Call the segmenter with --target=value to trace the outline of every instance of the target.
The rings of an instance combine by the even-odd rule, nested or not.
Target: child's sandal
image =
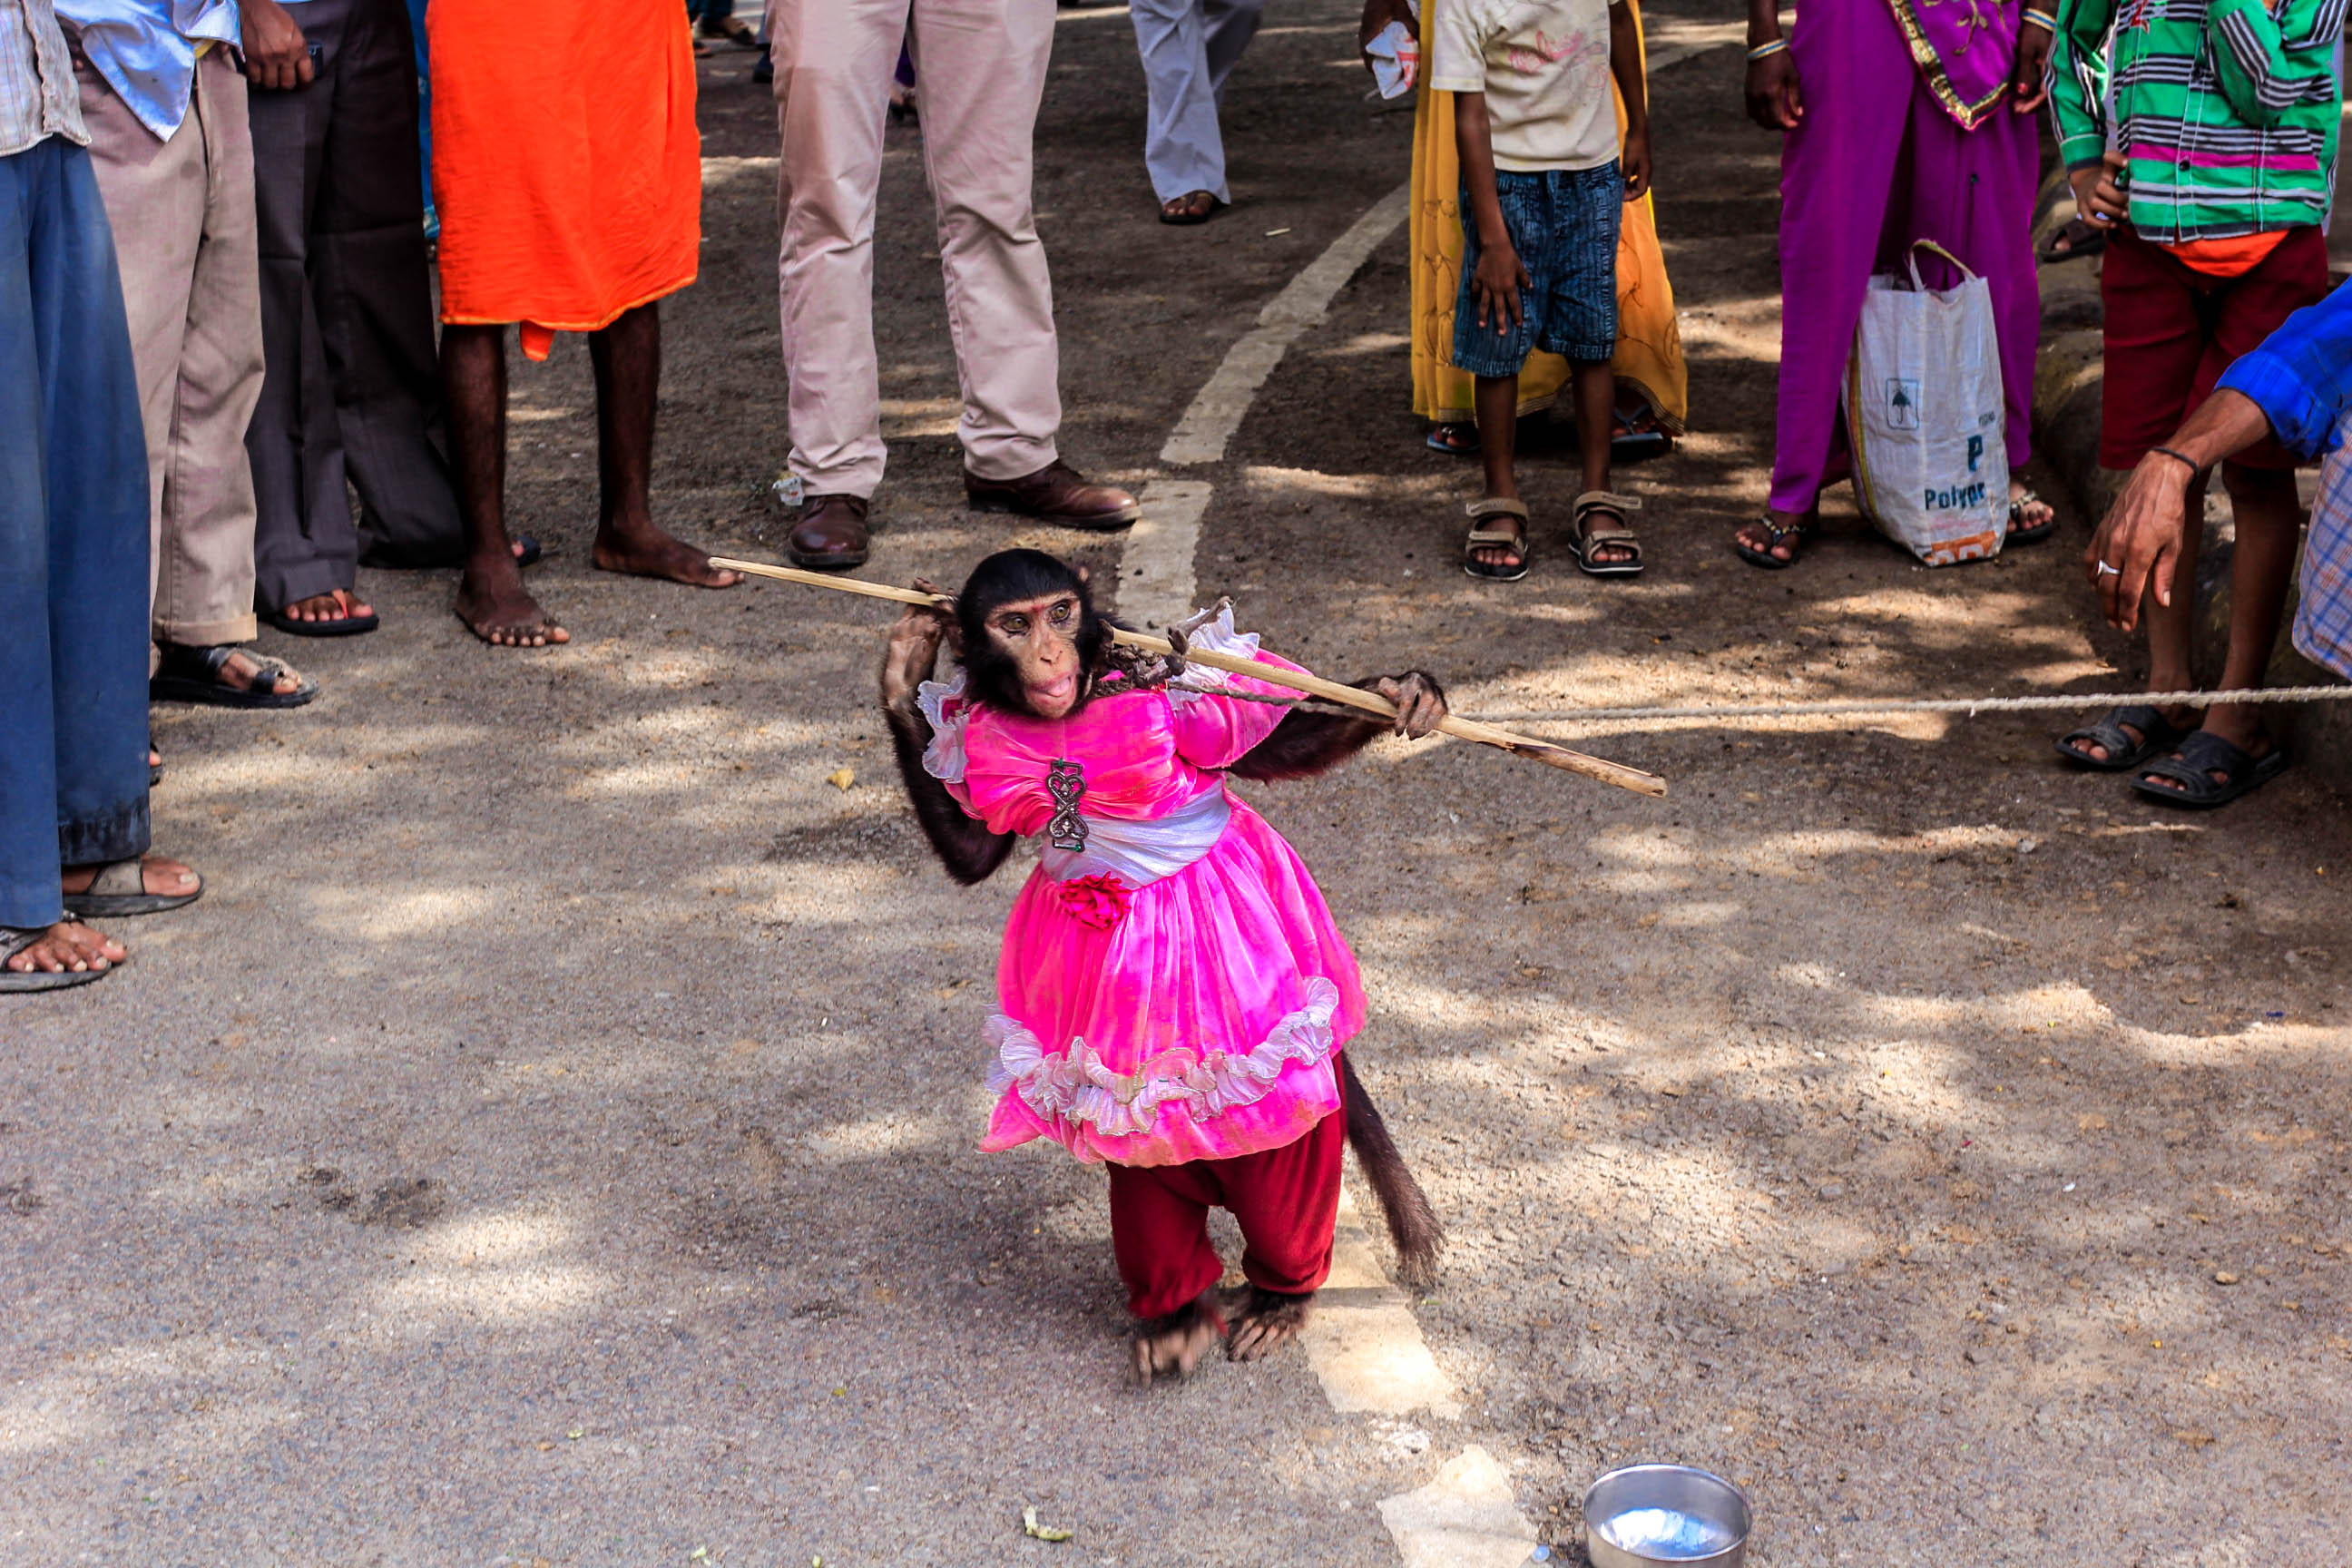
[[[1523,502],[1512,498],[1486,497],[1465,505],[1465,511],[1475,522],[1465,536],[1463,563],[1465,573],[1475,577],[1508,582],[1520,580],[1528,574],[1531,556],[1528,537],[1528,510]],[[1497,515],[1517,518],[1520,523],[1517,529],[1493,529],[1475,526],[1477,520]],[[1512,551],[1517,558],[1507,564],[1478,560],[1475,553],[1479,549],[1499,549]]]
[[[1596,577],[1629,577],[1640,575],[1643,569],[1641,545],[1634,532],[1628,528],[1589,527],[1590,515],[1596,511],[1615,513],[1622,521],[1625,514],[1641,510],[1641,499],[1597,489],[1579,495],[1573,504],[1573,530],[1570,544],[1580,571]],[[1594,558],[1603,547],[1631,552],[1631,558],[1600,561]]]

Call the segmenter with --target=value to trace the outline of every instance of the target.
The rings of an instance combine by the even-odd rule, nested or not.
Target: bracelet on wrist
[[[2053,14],[2030,7],[2021,10],[2021,20],[2038,26],[2054,35],[2058,28],[2057,17]]]
[[[1787,50],[1789,47],[1786,38],[1777,38],[1748,49],[1746,56],[1748,61],[1751,63]]]
[[[2180,452],[2167,446],[2155,446],[2148,449],[2153,453],[2162,455],[2184,465],[2189,468],[2194,480],[2204,479],[2207,467],[2199,464]]]

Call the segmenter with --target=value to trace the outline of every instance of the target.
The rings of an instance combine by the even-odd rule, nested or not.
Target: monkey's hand
[[[886,708],[912,710],[916,688],[931,676],[942,644],[952,640],[954,626],[952,612],[941,605],[908,605],[890,629],[880,669],[881,697]]]
[[[1394,733],[1411,739],[1422,739],[1435,731],[1449,711],[1444,689],[1433,675],[1416,670],[1398,676],[1379,678],[1368,688],[1393,703],[1400,710]]]

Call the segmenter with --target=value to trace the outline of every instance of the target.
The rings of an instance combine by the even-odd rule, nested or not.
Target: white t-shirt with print
[[[1501,169],[1519,172],[1599,167],[1620,153],[1612,89],[1609,0],[1437,0],[1430,86],[1435,91],[1484,92],[1489,113],[1494,162]]]

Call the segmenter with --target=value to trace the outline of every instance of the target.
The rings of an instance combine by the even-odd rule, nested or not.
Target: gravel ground
[[[782,584],[702,595],[587,570],[594,448],[584,353],[568,341],[546,367],[516,364],[515,511],[553,551],[533,580],[578,639],[561,653],[494,653],[448,616],[446,575],[367,577],[386,629],[343,644],[268,640],[326,683],[311,708],[265,719],[161,709],[157,842],[211,878],[198,907],[137,926],[124,974],[0,1015],[0,1557],[20,1563],[1393,1563],[1375,1506],[1481,1444],[1551,1541],[1576,1537],[1575,1497],[1606,1466],[1649,1457],[1709,1465],[1751,1490],[1759,1564],[2039,1563],[2221,1568],[2340,1556],[2352,1396],[2352,1038],[2345,801],[2306,769],[2210,818],[2168,815],[2054,761],[2046,721],[1937,717],[1848,727],[1562,731],[1674,782],[1655,803],[1465,747],[1380,747],[1330,779],[1252,792],[1313,865],[1364,959],[1375,1016],[1355,1054],[1455,1237],[1421,1326],[1467,1405],[1460,1423],[1334,1415],[1299,1352],[1140,1396],[1120,1382],[1120,1310],[1098,1174],[1042,1150],[981,1157],[980,1026],[1012,879],[963,893],[939,876],[900,803],[869,702],[877,613]],[[1453,564],[1474,468],[1423,449],[1405,407],[1404,237],[1387,244],[1276,374],[1221,466],[1197,567],[1272,644],[1341,677],[1426,664],[1465,708],[2101,689],[2133,678],[2130,650],[2092,622],[2071,516],[2055,548],[1931,574],[1845,522],[1790,574],[1749,571],[1724,543],[1763,490],[1775,338],[1773,146],[1740,121],[1732,53],[1658,73],[1660,218],[1692,349],[1696,436],[1635,473],[1652,569],[1637,585],[1582,580],[1558,542],[1576,476],[1551,453],[1529,459],[1538,565],[1520,585],[1471,584]],[[1131,32],[1116,8],[1065,11],[1041,137],[1040,206],[1059,282],[1071,456],[1129,483],[1262,300],[1404,174],[1411,117],[1370,113],[1338,0],[1277,7],[1227,98],[1237,207],[1197,231],[1152,222]],[[760,496],[784,446],[772,298],[772,120],[732,54],[706,62],[706,272],[669,309],[658,505],[710,546],[780,555],[782,526]],[[914,132],[894,128],[877,255],[891,461],[873,576],[956,575],[1008,532],[958,504],[953,381]],[[1045,531],[1018,537],[1109,561],[1103,542]],[[1024,1539],[1024,1503],[1075,1542]]]

